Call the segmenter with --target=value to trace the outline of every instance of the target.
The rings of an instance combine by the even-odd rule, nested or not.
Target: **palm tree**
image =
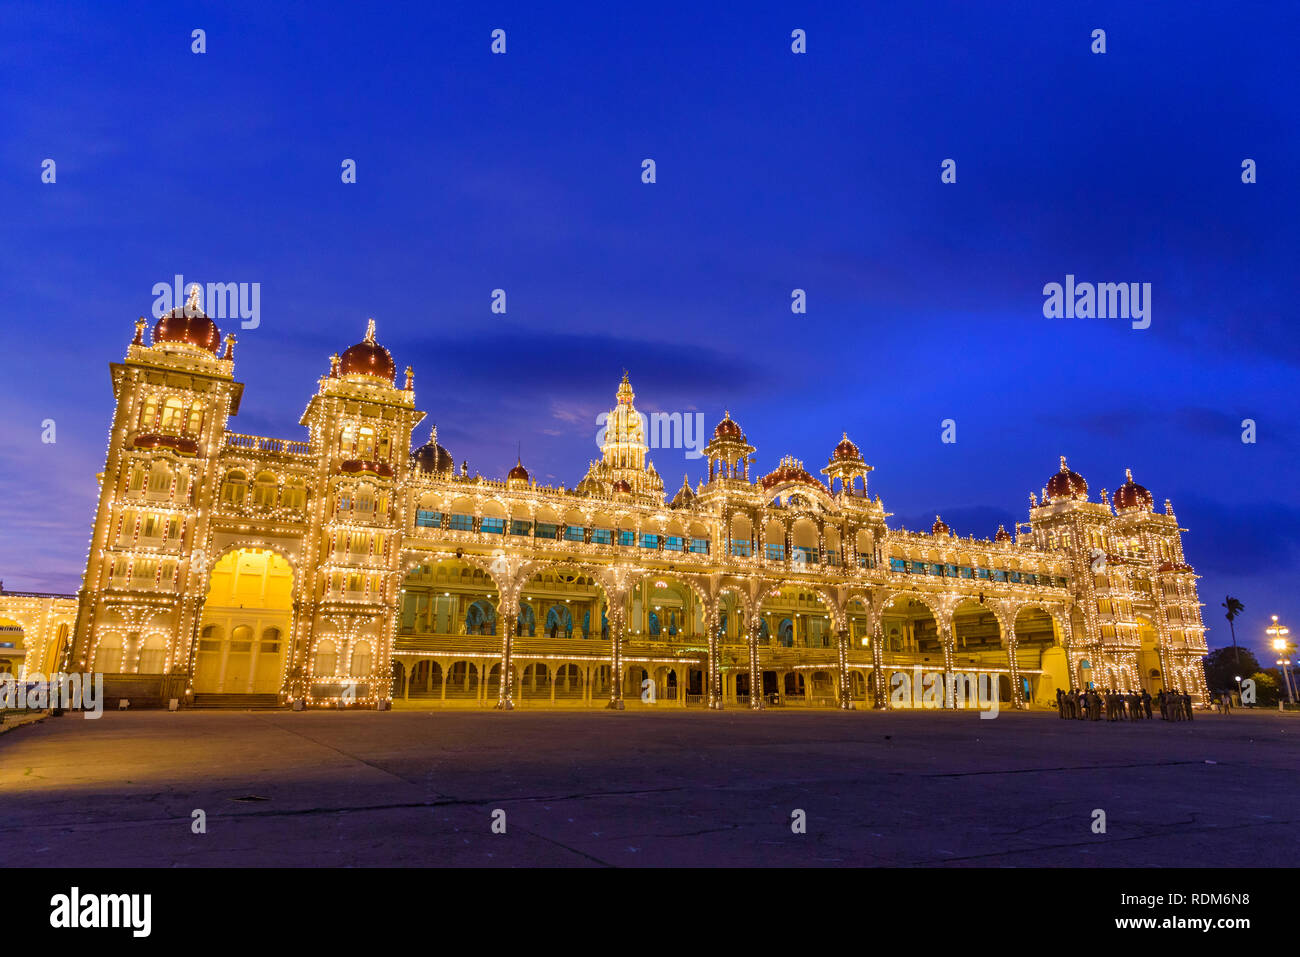
[[[1244,605],[1237,599],[1231,596],[1225,596],[1225,602],[1220,605],[1227,610],[1226,618],[1229,621],[1234,649],[1234,656],[1237,666],[1240,666],[1239,652],[1235,638],[1234,618],[1244,611]]]

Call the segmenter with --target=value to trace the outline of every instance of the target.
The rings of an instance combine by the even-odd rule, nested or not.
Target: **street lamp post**
[[[1272,615],[1272,625],[1266,629],[1266,633],[1272,637],[1272,645],[1274,649],[1280,656],[1277,663],[1282,667],[1289,703],[1294,705],[1296,701],[1292,675],[1290,669],[1291,664],[1290,655],[1294,650],[1294,646],[1288,639],[1289,629],[1279,623],[1277,615]]]

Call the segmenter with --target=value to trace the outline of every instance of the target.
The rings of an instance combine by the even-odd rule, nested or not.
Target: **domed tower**
[[[703,451],[708,458],[708,481],[712,483],[717,478],[749,480],[749,458],[755,450],[753,446],[749,445],[745,435],[739,424],[730,418],[729,411],[725,411],[723,418],[715,428],[713,438]]]
[[[431,429],[430,438],[426,443],[412,452],[412,463],[420,474],[440,478],[446,478],[452,476],[456,470],[453,455],[438,442],[437,428],[436,423]]]
[[[233,334],[225,338],[203,308],[201,287],[193,285],[185,305],[163,313],[153,325],[151,343],[145,343],[147,320],[139,318],[123,362],[110,364],[115,404],[75,629],[63,670],[92,671],[100,638],[115,636],[124,641],[116,666],[130,675],[138,694],[147,677],[139,671],[143,637],[166,637],[165,660],[179,663],[169,676],[157,675],[158,687],[143,693],[182,697],[203,593],[202,547],[212,524],[211,510],[203,497],[218,485],[218,458],[229,417],[237,413],[243,386],[233,380]],[[118,678],[106,677],[107,694],[119,694]]]
[[[645,418],[634,406],[635,394],[625,371],[617,392],[615,407],[604,416],[600,460],[592,463],[577,489],[583,493],[604,496],[615,494],[629,494],[637,499],[656,504],[663,504],[664,491],[662,479],[649,461]],[[618,483],[625,483],[629,491],[623,492]]]
[[[1126,469],[1126,482],[1115,491],[1112,501],[1117,514],[1133,511],[1144,511],[1149,512],[1153,510],[1153,498],[1149,490],[1133,481],[1131,469]]]
[[[820,471],[827,476],[833,493],[836,489],[836,481],[839,480],[839,490],[848,496],[867,497],[867,476],[874,468],[866,463],[857,447],[844,432],[841,440],[833,450],[827,465]],[[861,478],[861,489],[857,488],[857,480]]]
[[[389,697],[390,660],[399,604],[395,593],[406,517],[405,491],[412,474],[409,468],[412,431],[425,415],[415,408],[413,373],[407,368],[403,388],[395,385],[396,366],[390,351],[377,341],[375,320],[369,319],[363,339],[333,357],[300,421],[309,431],[309,446],[314,460],[312,530],[304,544],[301,574],[307,583],[295,621],[291,686],[294,694],[314,697],[322,693],[321,676],[313,675],[308,636],[337,638],[340,650],[346,642],[366,641],[372,650],[370,675],[360,682],[367,690],[360,700],[383,700]],[[417,469],[428,463],[440,475],[450,458],[432,437],[433,450],[418,449],[414,457]],[[347,635],[340,633],[339,621],[351,621]]]

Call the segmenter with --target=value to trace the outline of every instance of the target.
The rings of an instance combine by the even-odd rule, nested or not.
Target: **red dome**
[[[612,488],[613,492],[618,493],[630,493],[632,490],[630,483],[621,479],[614,482]]]
[[[1053,500],[1060,498],[1086,498],[1088,486],[1082,476],[1067,467],[1065,456],[1060,456],[1061,466],[1060,470],[1049,479],[1046,486],[1048,499]]]
[[[724,413],[724,419],[716,426],[714,436],[716,438],[727,438],[738,439],[743,441],[744,437],[743,432],[740,427],[735,421],[730,419],[729,410]]]
[[[1113,493],[1112,499],[1115,509],[1119,511],[1138,509],[1149,511],[1153,510],[1153,496],[1146,488],[1134,482],[1130,470],[1126,469],[1126,482]]]
[[[952,534],[950,529],[937,514],[936,519],[932,527],[932,535],[938,536],[942,535],[946,536]]]
[[[847,433],[845,432],[842,439],[832,452],[832,460],[843,460],[856,461],[861,459],[861,455],[859,450],[855,444],[847,438]]]
[[[429,442],[415,450],[411,455],[422,472],[438,473],[454,471],[454,460],[448,451],[440,445],[433,442]]]
[[[695,492],[690,487],[687,477],[684,474],[684,480],[683,485],[678,491],[670,503],[670,507],[675,508],[682,508],[687,507],[693,503],[697,497]]]
[[[507,481],[520,481],[526,484],[530,481],[530,477],[526,468],[522,466],[521,461],[517,459],[517,465],[509,470],[507,477]]]
[[[1008,542],[1012,540],[1012,536],[1008,533],[1003,525],[1000,525],[993,539],[998,542]]]
[[[344,351],[339,361],[337,372],[339,376],[363,375],[381,379],[391,385],[395,376],[395,363],[388,350],[376,342],[374,337],[375,325],[372,318],[369,322],[365,339]]]
[[[203,349],[215,355],[220,345],[220,333],[212,319],[200,313],[195,315],[186,315],[184,310],[174,310],[158,320],[153,329],[153,341],[155,345],[162,342],[186,343]]]
[[[806,471],[800,463],[792,457],[787,456],[780,461],[779,467],[761,479],[761,485],[765,490],[787,482],[797,482],[814,485],[824,489],[822,483]]]

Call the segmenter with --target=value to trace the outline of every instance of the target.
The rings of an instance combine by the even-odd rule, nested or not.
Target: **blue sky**
[[[1231,592],[1248,607],[1238,637],[1257,646],[1271,612],[1299,623],[1300,508],[1290,472],[1297,453],[1297,124],[1293,53],[1300,12],[1282,4],[917,4],[850,10],[840,5],[533,5],[7,4],[0,12],[0,346],[8,360],[0,389],[0,574],[8,588],[75,590],[81,572],[112,405],[107,363],[121,358],[137,316],[151,312],[153,284],[173,277],[262,283],[261,327],[238,331],[236,376],[248,386],[234,430],[302,438],[297,419],[330,355],[360,338],[369,315],[400,366],[415,367],[418,400],[455,456],[487,475],[503,475],[520,445],[534,475],[573,484],[594,452],[595,421],[627,367],[643,411],[702,411],[710,427],[728,408],[757,447],[761,472],[789,452],[817,470],[845,429],[875,467],[871,487],[909,528],[943,515],[959,534],[986,535],[1019,519],[1064,454],[1096,491],[1120,485],[1126,467],[1162,501],[1172,498],[1200,584],[1212,646],[1229,640],[1218,604]],[[1152,283],[1152,327],[1137,332],[1120,320],[1044,319],[1042,286],[1070,273],[1082,280]],[[653,455],[671,488],[703,468],[677,449]],[[507,30],[507,55],[489,53],[491,30]],[[793,288],[808,290],[807,315],[789,311]],[[489,311],[491,289],[507,290],[507,315]],[[957,444],[940,443],[941,419],[957,420]],[[1241,184],[1240,162],[1256,159],[1259,183]],[[957,160],[957,184],[940,183],[940,161]],[[1241,443],[1241,419],[1258,421],[1258,443]],[[808,54],[790,52],[792,29],[807,30]],[[342,159],[357,160],[357,184],[340,183]],[[1107,53],[1090,53],[1090,31],[1107,30]],[[190,53],[192,29],[207,31],[207,53]],[[57,184],[40,183],[44,158],[56,159]],[[45,418],[57,421],[57,444],[39,442]],[[639,179],[645,157],[657,161],[656,184]]]

